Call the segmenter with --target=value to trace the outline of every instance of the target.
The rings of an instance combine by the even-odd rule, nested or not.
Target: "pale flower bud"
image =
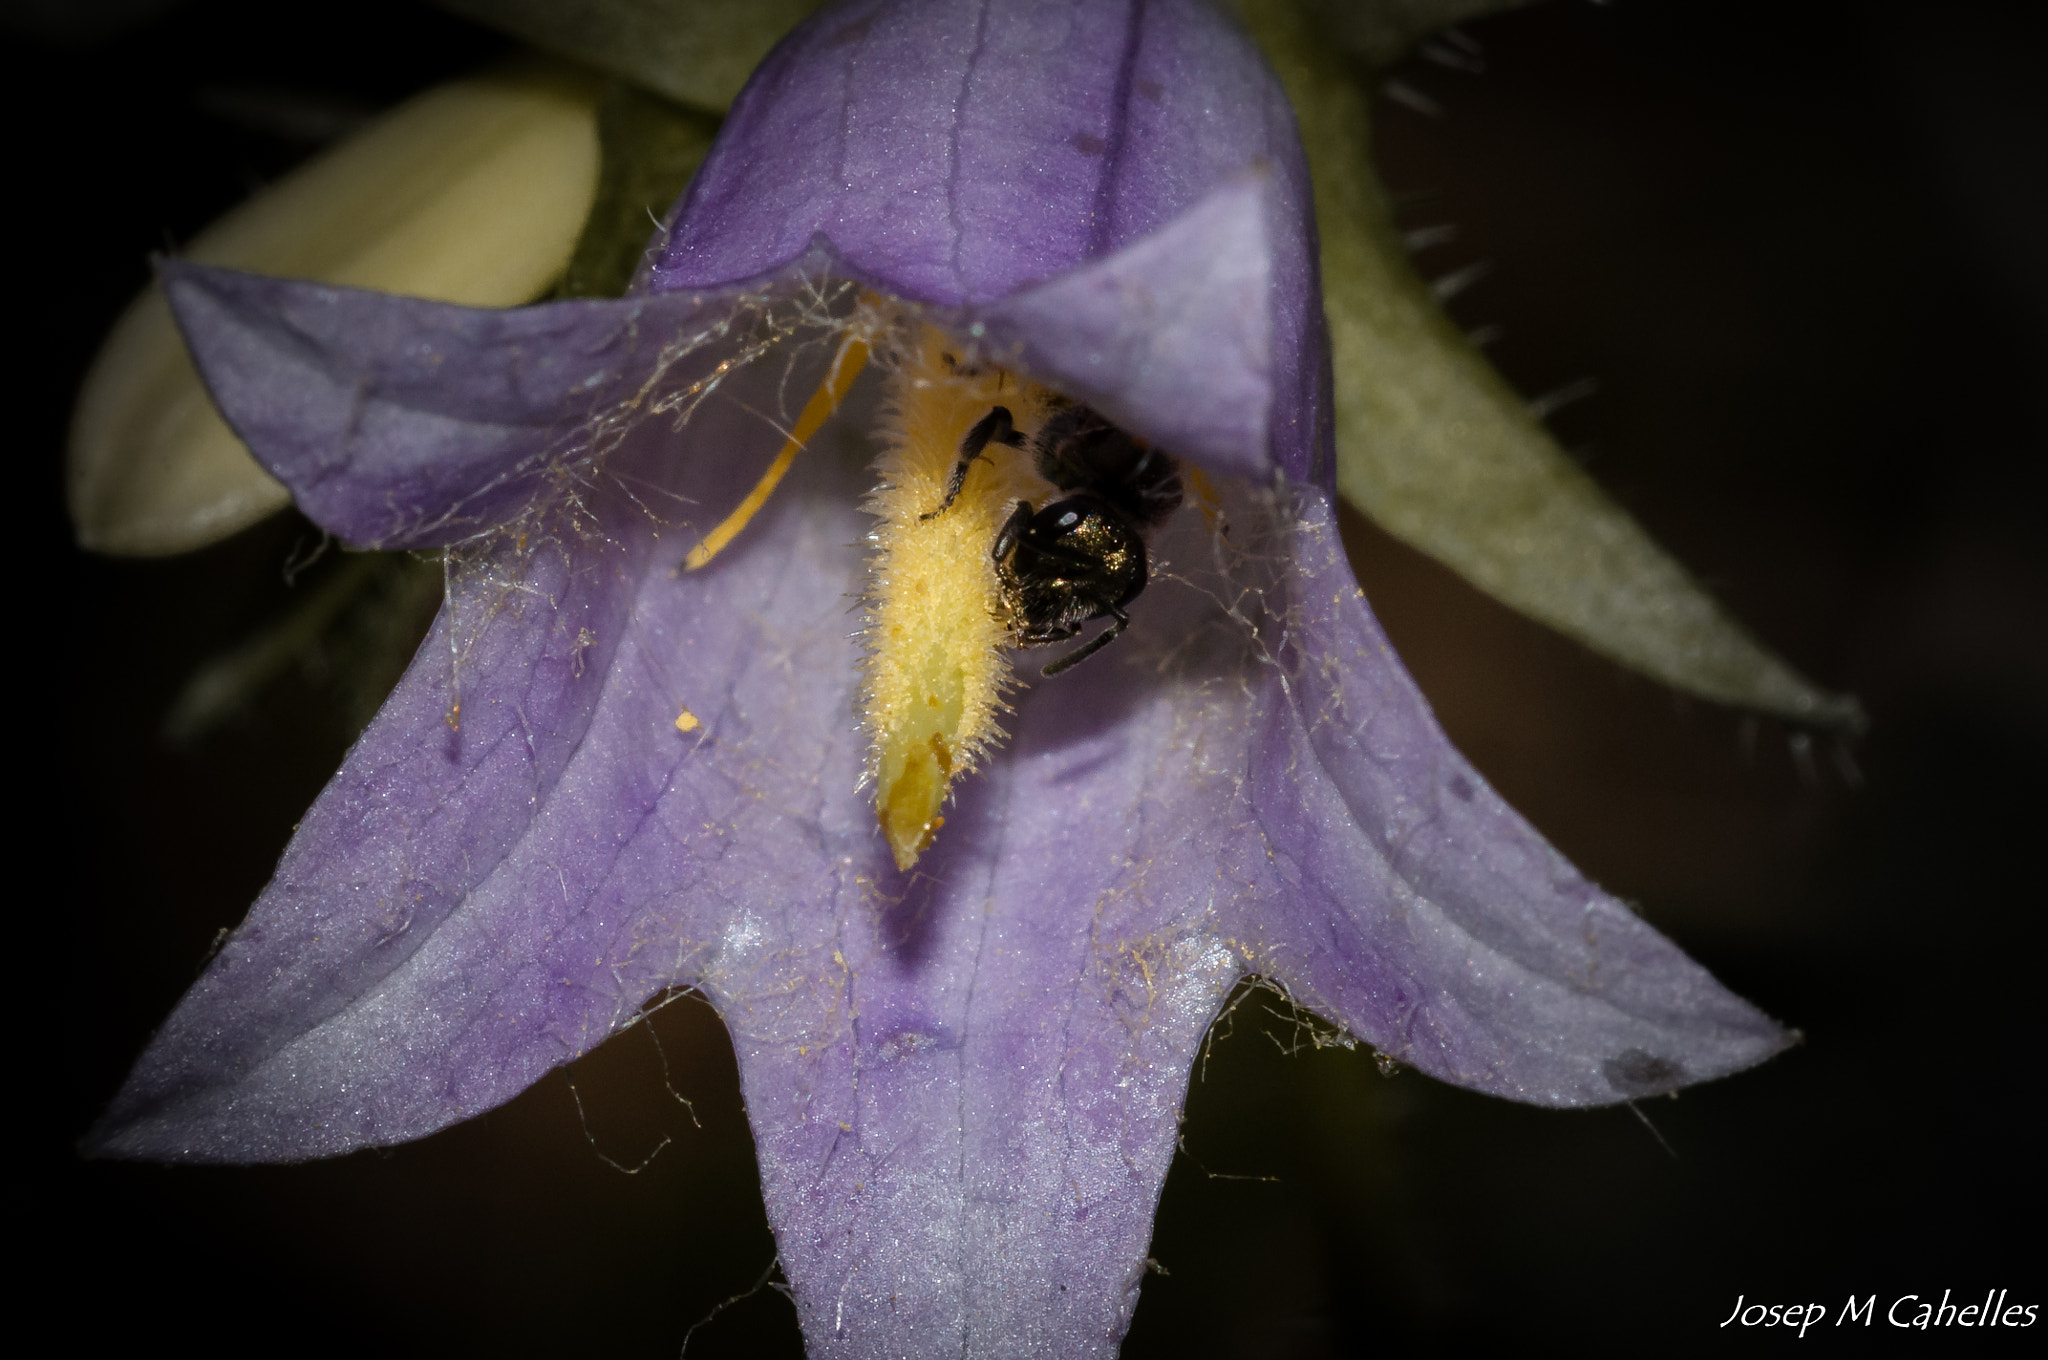
[[[598,177],[597,82],[562,64],[524,63],[426,91],[300,167],[203,230],[182,254],[193,261],[485,307],[511,307],[540,297],[563,274],[594,196]],[[290,493],[257,465],[207,397],[156,283],[130,305],[109,335],[82,385],[67,448],[67,500],[82,545],[102,552],[142,556],[175,554],[216,542],[286,505]]]

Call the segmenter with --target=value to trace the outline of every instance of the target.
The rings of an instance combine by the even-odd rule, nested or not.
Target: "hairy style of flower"
[[[1478,1090],[1557,1107],[1620,1101],[1731,1072],[1777,1051],[1787,1036],[1562,860],[1449,745],[1356,589],[1334,528],[1326,361],[1306,174],[1285,97],[1239,31],[1199,0],[1048,4],[868,0],[834,6],[793,33],[756,73],[630,297],[494,312],[168,264],[166,287],[208,382],[236,430],[314,518],[356,544],[448,550],[448,600],[405,680],[307,816],[263,898],[155,1039],[94,1137],[108,1155],[205,1161],[293,1160],[416,1138],[498,1104],[626,1025],[669,988],[698,987],[731,1027],[778,1247],[813,1354],[1111,1355],[1129,1322],[1196,1044],[1235,983],[1256,974],[1402,1063]],[[883,383],[862,378],[739,535],[695,570],[690,553],[745,500],[855,335],[887,366],[906,326],[931,324],[959,342],[961,363],[1026,375],[1171,453],[1206,483],[1151,541],[1152,580],[1120,641],[1069,672],[1010,693],[1004,744],[955,785],[943,830],[906,874],[877,832],[860,698],[874,450]]]

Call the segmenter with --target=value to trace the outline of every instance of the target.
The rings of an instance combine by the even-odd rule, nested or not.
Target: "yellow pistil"
[[[865,637],[868,648],[863,698],[878,819],[899,869],[908,872],[945,822],[941,811],[953,778],[972,769],[984,751],[1003,736],[996,723],[1013,676],[1004,655],[1011,633],[990,548],[1018,501],[1042,505],[1056,490],[1036,472],[1030,451],[992,442],[972,465],[955,502],[938,514],[967,432],[1001,405],[1026,443],[1057,401],[1052,392],[999,369],[963,367],[945,335],[925,326],[891,371],[881,430],[880,483],[865,507],[878,518]]]

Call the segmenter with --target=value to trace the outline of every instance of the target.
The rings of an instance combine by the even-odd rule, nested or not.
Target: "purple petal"
[[[109,1153],[228,1162],[301,1158],[413,1138],[502,1102],[550,1068],[595,1044],[668,980],[685,976],[690,950],[718,933],[732,902],[698,870],[664,868],[642,881],[638,836],[667,834],[649,810],[690,805],[684,826],[713,826],[749,797],[715,768],[728,725],[800,733],[843,700],[854,662],[840,593],[856,581],[861,458],[813,457],[837,478],[831,497],[780,496],[714,569],[675,578],[675,559],[743,495],[782,440],[790,391],[807,393],[832,351],[820,346],[742,371],[693,410],[690,437],[725,457],[686,456],[666,419],[648,415],[601,462],[576,467],[575,497],[456,559],[451,600],[403,681],[303,822],[273,880],[234,937],[159,1033],[101,1128]],[[819,865],[783,856],[790,828],[768,816],[750,854],[723,863],[757,865],[761,892],[812,897]],[[826,652],[797,666],[804,690],[763,711],[749,702],[764,689],[746,677],[793,664],[775,637],[800,620]],[[830,788],[851,788],[859,772],[851,739],[834,733],[793,764],[836,760]],[[632,916],[656,899],[673,904],[641,959]],[[688,703],[706,728],[688,742],[673,724]],[[667,779],[683,767],[703,781],[663,801]],[[720,863],[732,830],[711,834]]]
[[[989,354],[1099,408],[1113,419],[1215,472],[1257,477],[1269,466],[1269,422],[1293,414],[1276,410],[1270,318],[1272,186],[1268,175],[1255,172],[1223,186],[1176,221],[1110,255],[982,309],[968,310],[954,328],[961,333],[984,336]],[[1190,373],[1205,375],[1202,384],[1190,388]]]
[[[1459,1085],[1541,1105],[1589,1105],[1660,1093],[1752,1066],[1790,1043],[1787,1032],[1731,993],[1617,900],[1586,880],[1515,813],[1448,742],[1357,590],[1326,502],[1311,497],[1292,527],[1297,604],[1287,624],[1293,690],[1265,706],[1248,776],[1255,810],[1286,886],[1278,898],[1238,927],[1255,946],[1257,970],[1287,986],[1297,999],[1395,1058]]]
[[[355,545],[388,548],[433,547],[455,542],[512,519],[546,488],[549,470],[588,441],[591,417],[613,407],[652,372],[667,341],[732,313],[732,293],[568,302],[513,310],[479,309],[166,261],[159,268],[182,332],[229,422],[311,518]]]
[[[874,0],[833,6],[798,29],[765,62],[741,96],[678,213],[646,284],[654,290],[720,288],[774,275],[822,238],[847,273],[891,295],[954,309],[991,305],[1168,228],[1224,186],[1256,174],[1270,177],[1265,265],[1270,338],[1267,460],[1301,481],[1330,477],[1327,382],[1308,174],[1285,93],[1242,32],[1202,0],[1068,0],[1064,3],[959,5],[948,0]],[[1040,318],[1034,353],[1058,352],[1064,338],[1056,316]],[[1204,273],[1210,262],[1188,253],[1190,272]]]
[[[868,880],[797,931],[798,911],[758,927],[757,957],[780,962],[712,980],[713,992],[734,1033],[771,1218],[813,1355],[1114,1355],[1137,1298],[1155,1205],[1176,1144],[1189,1070],[1201,1036],[1245,966],[1216,909],[1235,890],[1219,861],[1260,858],[1242,839],[1246,632],[1218,606],[1211,580],[1156,582],[1124,640],[1080,668],[1017,695],[1013,742],[981,773],[959,785],[944,833],[908,882],[889,871],[871,835],[846,854],[846,877]],[[1162,547],[1170,561],[1208,555],[1204,523],[1189,515]]]
[[[1151,890],[1132,851],[1170,859],[1236,782],[1180,777],[1191,716],[1243,746],[1230,648],[1187,686],[1133,686],[1134,658],[1186,643],[1178,615],[1214,609],[1206,592],[1166,592],[1131,660],[1022,697],[1018,747],[966,788],[948,834],[911,884],[895,876],[856,784],[863,740],[850,719],[855,659],[838,590],[859,581],[859,458],[806,458],[763,518],[706,572],[674,575],[689,533],[632,529],[635,509],[615,500],[624,525],[565,577],[557,544],[476,557],[462,567],[458,619],[489,672],[463,681],[463,727],[447,729],[451,663],[439,633],[304,825],[275,884],[159,1036],[101,1131],[102,1150],[122,1155],[233,1161],[318,1155],[415,1136],[494,1104],[630,1019],[639,1001],[673,983],[701,984],[733,1027],[777,1235],[815,1351],[927,1348],[1110,1354],[1128,1322],[1195,1044],[1242,965],[1230,948],[1189,924],[1183,893]],[[738,387],[692,438],[743,437],[750,421],[714,422],[765,395]],[[704,725],[686,736],[673,723],[685,703]],[[537,698],[529,673],[557,679]]]
[[[1130,853],[1141,847],[1165,851],[1185,833],[1174,817],[1179,797],[1147,798],[1174,755],[1176,707],[1165,694],[1105,716],[1070,720],[1130,672],[1114,669],[1076,693],[1027,697],[1015,750],[966,789],[922,878],[899,887],[868,848],[856,860],[872,877],[868,895],[851,892],[808,928],[802,967],[738,973],[714,992],[735,1036],[772,1221],[813,1354],[1109,1355],[1128,1326],[1195,1048],[1240,968],[1231,949],[1189,925],[1185,900],[1148,891]],[[780,953],[798,938],[787,925],[763,941]]]

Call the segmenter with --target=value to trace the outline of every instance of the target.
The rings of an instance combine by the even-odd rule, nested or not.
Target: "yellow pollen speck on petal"
[[[869,772],[875,787],[877,816],[899,870],[909,871],[945,823],[941,810],[955,778],[972,770],[985,749],[1001,739],[1002,694],[1015,683],[1005,655],[1012,634],[990,548],[1018,501],[1041,504],[1056,490],[1038,474],[1030,450],[992,441],[971,465],[955,501],[941,510],[966,435],[998,406],[1007,410],[1023,444],[1059,401],[1052,392],[995,367],[967,367],[943,332],[924,326],[891,370],[880,437],[879,482],[866,507],[877,518],[867,614],[863,715],[871,743]]]
[[[673,723],[678,732],[687,733],[697,730],[701,726],[701,722],[692,711],[685,706]]]

